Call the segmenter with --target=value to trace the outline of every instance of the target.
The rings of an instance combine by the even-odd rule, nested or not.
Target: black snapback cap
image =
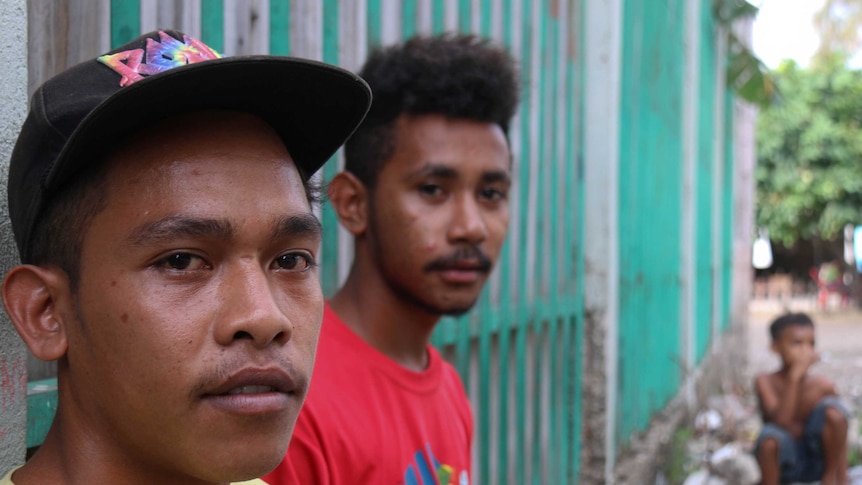
[[[95,59],[81,63],[48,80],[34,92],[28,114],[12,152],[8,181],[8,206],[15,240],[23,263],[30,263],[33,230],[47,202],[81,171],[94,163],[100,163],[104,150],[127,135],[164,118],[185,112],[214,109],[247,112],[261,117],[277,131],[295,162],[303,180],[307,180],[333,155],[361,123],[371,104],[371,90],[362,79],[349,71],[327,64],[305,59],[276,56],[241,56],[224,58],[203,43],[180,32],[167,30],[148,33]]]

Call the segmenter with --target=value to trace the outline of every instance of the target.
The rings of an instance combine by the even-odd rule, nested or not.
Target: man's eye
[[[508,198],[508,194],[506,192],[499,190],[495,188],[486,188],[482,189],[480,194],[483,199],[495,201],[505,200]]]
[[[303,272],[315,267],[316,265],[315,261],[308,255],[301,253],[288,253],[277,257],[273,263],[274,268],[290,271]]]
[[[205,261],[198,256],[188,253],[174,253],[164,258],[158,262],[158,266],[172,270],[181,271],[190,271],[204,269],[207,265]]]
[[[439,196],[442,192],[442,188],[438,185],[428,183],[430,184],[423,184],[419,186],[419,192],[424,195],[433,196]]]

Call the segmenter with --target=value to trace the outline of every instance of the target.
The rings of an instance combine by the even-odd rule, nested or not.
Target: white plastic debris
[[[698,430],[705,431],[714,431],[720,428],[723,420],[720,414],[713,409],[709,409],[698,414],[695,420],[695,426]]]
[[[687,477],[683,484],[684,485],[727,485],[727,482],[721,478],[710,474],[709,470],[703,469],[699,469]]]

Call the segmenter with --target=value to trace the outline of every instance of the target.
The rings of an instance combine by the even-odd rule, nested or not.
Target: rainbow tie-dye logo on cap
[[[97,57],[98,61],[108,66],[121,75],[120,86],[128,86],[143,79],[144,77],[166,71],[176,67],[208,60],[222,58],[220,54],[199,40],[183,34],[182,41],[174,38],[163,31],[159,31],[159,42],[147,37],[146,49],[133,49]]]

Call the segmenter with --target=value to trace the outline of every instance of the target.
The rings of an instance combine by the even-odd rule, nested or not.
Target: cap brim
[[[90,161],[88,157],[94,149],[103,148],[148,125],[170,116],[186,112],[217,109],[247,112],[259,116],[272,125],[282,138],[304,181],[314,174],[354,132],[368,111],[371,100],[371,90],[361,78],[343,69],[311,60],[271,56],[246,56],[223,58],[180,67],[148,77],[122,89],[104,101],[85,118],[75,130],[45,180],[46,189],[51,190],[59,183],[63,183]]]

